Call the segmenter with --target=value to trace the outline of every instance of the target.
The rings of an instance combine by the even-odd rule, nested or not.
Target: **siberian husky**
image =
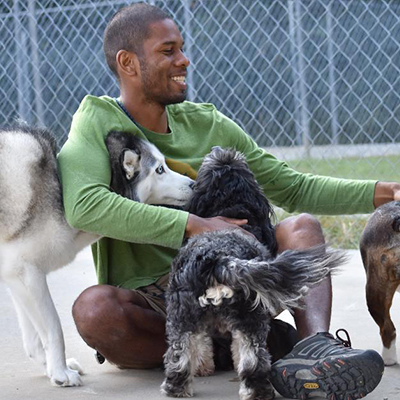
[[[55,140],[47,130],[19,126],[14,129],[0,129],[0,276],[8,286],[16,308],[26,353],[44,367],[47,375],[54,386],[81,386],[81,368],[75,360],[65,360],[65,348],[61,324],[46,282],[46,274],[71,262],[79,251],[101,237],[79,231],[69,226],[64,217],[61,189],[57,173]],[[106,140],[110,156],[112,175],[111,190],[133,200],[150,204],[159,204],[183,206],[192,194],[192,180],[170,170],[166,164],[164,157],[155,146],[130,134],[111,131]]]

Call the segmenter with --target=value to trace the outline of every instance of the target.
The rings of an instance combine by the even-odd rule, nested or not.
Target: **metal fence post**
[[[192,60],[192,45],[193,41],[191,29],[191,22],[192,14],[190,11],[190,4],[192,0],[185,0],[184,5],[184,26],[185,48],[185,52],[189,60]],[[187,71],[187,81],[188,89],[187,96],[189,101],[194,101],[195,95],[194,83],[193,78],[193,68],[189,68]]]
[[[309,116],[307,103],[306,76],[304,56],[303,45],[303,37],[300,14],[301,12],[300,0],[292,0],[288,2],[288,9],[290,29],[290,33],[292,44],[292,49],[294,53],[293,57],[294,61],[293,66],[295,69],[296,74],[298,78],[298,83],[295,87],[299,92],[298,97],[300,101],[299,105],[300,109],[299,116],[301,121],[295,125],[301,128],[301,141],[299,135],[297,140],[298,140],[304,149],[305,155],[309,156],[310,148],[310,139]]]
[[[30,104],[30,94],[29,85],[27,81],[29,72],[27,66],[29,62],[29,58],[27,52],[27,36],[23,29],[23,27],[20,18],[20,13],[19,0],[15,0],[13,4],[13,10],[12,8],[14,23],[15,58],[16,62],[17,88],[18,108],[18,118],[28,123],[33,122],[31,121]]]
[[[332,144],[338,144],[339,140],[338,135],[339,128],[338,130],[337,111],[336,89],[335,80],[335,65],[333,49],[333,38],[332,15],[331,4],[328,0],[326,7],[326,24],[327,30],[328,52],[329,84],[330,110],[331,114]]]
[[[34,84],[35,94],[35,108],[38,125],[45,126],[44,111],[42,96],[42,88],[40,72],[40,63],[38,49],[37,27],[37,23],[35,13],[35,0],[29,0],[28,4],[29,18],[29,29],[31,49],[32,59],[32,67]]]

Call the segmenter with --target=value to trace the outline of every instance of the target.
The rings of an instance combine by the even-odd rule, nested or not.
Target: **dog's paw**
[[[392,366],[398,364],[397,352],[396,347],[395,340],[394,340],[389,348],[383,347],[382,353],[382,357],[384,361],[385,366]]]
[[[180,386],[175,386],[170,382],[166,379],[162,384],[160,389],[163,394],[169,397],[182,398],[186,398],[193,397],[193,391],[191,387],[191,385],[186,385],[182,387]]]
[[[385,366],[393,366],[398,364],[398,360],[397,357],[384,356],[382,353],[382,356],[384,363]]]
[[[71,369],[67,367],[66,369],[54,371],[47,375],[50,377],[50,381],[53,386],[65,387],[78,386],[82,386],[82,381],[79,372],[75,370]]]
[[[85,374],[84,373],[82,368],[76,359],[72,358],[70,358],[66,360],[66,363],[68,368],[77,372],[81,375]]]
[[[398,364],[398,361],[396,359],[392,359],[388,358],[389,359],[384,359],[384,365],[388,367],[393,366]]]
[[[271,400],[275,398],[275,392],[271,384],[267,381],[262,384],[252,388],[247,387],[245,383],[241,382],[240,386],[239,395],[239,400]]]

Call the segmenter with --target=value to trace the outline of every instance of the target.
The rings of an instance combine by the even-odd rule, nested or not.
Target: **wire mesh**
[[[392,179],[400,180],[398,158],[400,143],[400,0],[279,0],[154,0],[149,2],[167,10],[177,22],[184,36],[186,52],[191,60],[188,99],[198,102],[212,102],[224,113],[240,124],[257,142],[301,169],[318,173],[323,165],[323,173],[338,174],[338,166],[348,163],[351,156],[350,178],[381,178],[373,174],[382,165]],[[66,139],[73,114],[85,94],[118,96],[117,82],[107,68],[102,50],[102,37],[107,22],[118,9],[133,1],[55,0],[3,0],[0,5],[0,125],[9,125],[18,117],[32,124],[44,125],[55,131],[60,146]],[[371,157],[362,171],[358,170],[360,158]]]

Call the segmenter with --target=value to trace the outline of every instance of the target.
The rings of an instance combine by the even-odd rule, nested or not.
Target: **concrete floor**
[[[71,305],[82,290],[96,282],[90,250],[86,248],[70,266],[55,272],[48,277],[50,289],[61,319],[65,336],[67,357],[75,357],[81,364],[85,371],[83,378],[84,386],[72,388],[53,388],[38,366],[26,357],[24,353],[17,320],[10,297],[4,284],[0,283],[0,302],[2,311],[0,317],[0,345],[1,353],[0,376],[0,400],[27,399],[31,400],[42,399],[101,399],[158,400],[165,399],[158,390],[163,378],[162,370],[139,371],[135,370],[119,370],[107,363],[100,365],[96,363],[91,349],[86,346],[77,333],[71,315]],[[350,334],[354,348],[370,348],[380,351],[381,345],[377,327],[367,311],[364,294],[365,276],[358,251],[350,251],[350,261],[333,280],[334,296],[333,315],[331,329],[332,334],[341,327],[347,329]],[[194,379],[195,398],[221,400],[238,398],[239,385],[233,372],[218,373],[211,377]],[[367,396],[368,400],[400,400],[400,366],[386,368],[382,381],[375,391]],[[400,327],[399,299],[397,294],[392,309],[393,319],[396,325]],[[290,321],[290,315],[284,314],[281,318]]]

